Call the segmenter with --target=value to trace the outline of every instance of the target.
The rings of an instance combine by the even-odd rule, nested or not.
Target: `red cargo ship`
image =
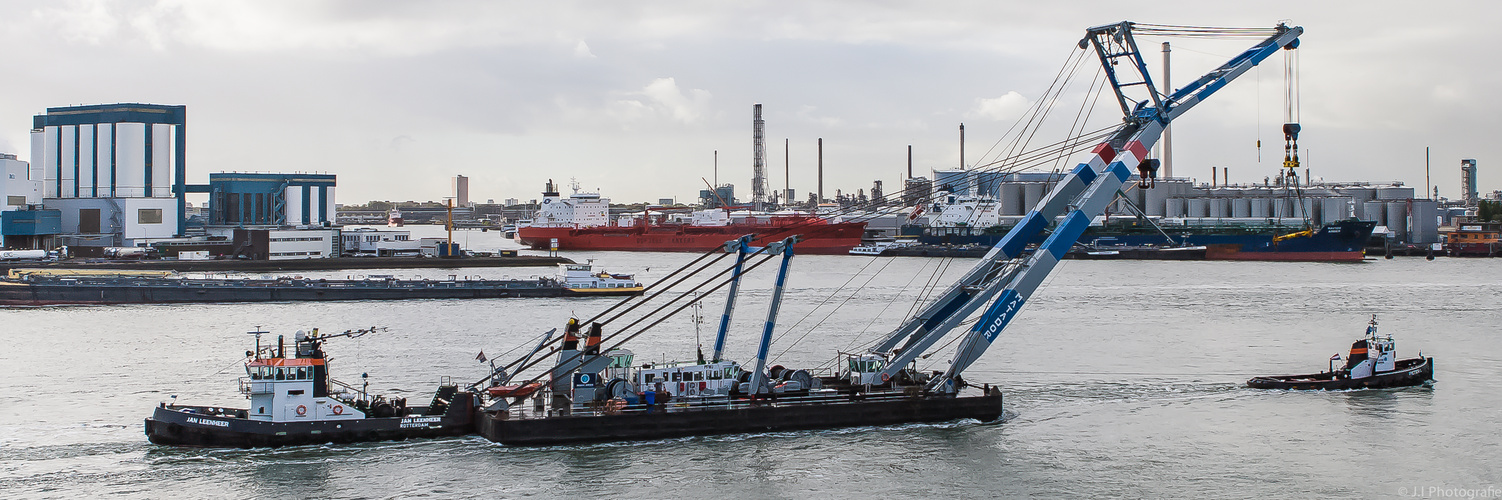
[[[655,221],[650,211],[625,225],[608,225],[608,202],[596,193],[580,193],[577,188],[567,199],[560,196],[550,180],[543,194],[542,207],[529,225],[518,225],[516,236],[518,241],[535,249],[550,249],[556,237],[558,250],[685,251],[708,251],[746,234],[754,234],[753,246],[761,246],[796,234],[804,237],[797,247],[799,254],[848,254],[849,250],[860,245],[866,222],[840,222],[805,214],[760,214],[733,218],[725,210],[707,210],[694,213],[690,220],[677,222]]]

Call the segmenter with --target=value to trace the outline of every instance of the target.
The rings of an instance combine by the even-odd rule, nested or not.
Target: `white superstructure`
[[[609,199],[601,197],[599,193],[580,192],[578,182],[572,184],[573,193],[566,198],[559,195],[553,183],[549,180],[541,202],[541,207],[533,218],[530,226],[535,227],[555,227],[582,228],[609,225]]]

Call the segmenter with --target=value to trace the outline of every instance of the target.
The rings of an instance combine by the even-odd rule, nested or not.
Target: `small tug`
[[[1332,356],[1330,370],[1319,374],[1255,377],[1247,382],[1248,387],[1261,389],[1334,390],[1401,387],[1421,385],[1433,381],[1433,359],[1423,357],[1395,360],[1395,343],[1391,336],[1382,337],[1378,335],[1376,315],[1373,315],[1364,338],[1354,343],[1343,367],[1336,370],[1333,365],[1339,356]]]
[[[471,433],[475,395],[444,381],[428,406],[408,406],[404,398],[371,397],[364,391],[330,378],[327,358],[321,347],[329,339],[358,337],[376,330],[371,328],[320,336],[316,328],[310,334],[297,330],[293,352],[287,353],[282,335],[276,345],[263,347],[260,342],[261,331],[256,331],[256,350],[247,352],[246,377],[239,378],[239,390],[251,401],[248,409],[181,405],[162,403],[145,422],[145,434],[155,444],[219,447],[266,447],[459,435]]]

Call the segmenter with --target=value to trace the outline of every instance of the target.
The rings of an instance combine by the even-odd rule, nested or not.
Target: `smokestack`
[[[1161,159],[1162,159],[1163,175],[1165,179],[1172,176],[1171,129],[1171,124],[1165,124],[1163,132],[1163,143]],[[1172,92],[1172,88],[1170,82],[1170,42],[1162,42],[1163,64],[1163,92],[1167,94]]]
[[[753,105],[754,118],[753,123],[753,167],[752,202],[755,210],[762,210],[766,197],[766,188],[768,184],[765,175],[765,158],[764,125],[762,117],[762,105],[758,103]]]
[[[824,199],[823,194],[823,170],[822,147],[822,138],[818,138],[817,159],[817,197],[819,203],[822,203]]]
[[[960,169],[964,170],[966,165],[965,162],[965,141],[964,126],[962,122],[959,126],[959,132],[960,146],[959,150],[960,164]]]
[[[907,168],[907,178],[910,179],[914,176],[912,174],[913,156],[912,149],[912,145],[908,145]]]
[[[1222,167],[1222,181],[1224,185],[1229,186],[1229,180],[1228,167]]]
[[[785,204],[792,204],[792,192],[790,188],[790,154],[789,139],[785,137],[785,186],[784,193]]]
[[[1211,187],[1216,187],[1218,184],[1217,173],[1218,175],[1218,170],[1212,167],[1212,180]]]

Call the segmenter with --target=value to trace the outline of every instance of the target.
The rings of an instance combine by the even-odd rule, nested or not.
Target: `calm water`
[[[142,420],[159,401],[241,406],[234,384],[254,326],[285,334],[315,326],[330,332],[379,324],[390,331],[329,345],[335,377],[352,382],[368,371],[373,392],[426,399],[442,374],[470,381],[486,373],[474,355],[503,353],[576,313],[587,317],[612,301],[544,299],[157,306],[57,307],[0,311],[6,345],[0,360],[8,376],[0,379],[0,497],[76,497],[103,493],[135,497],[238,498],[385,497],[713,497],[831,498],[1080,496],[1101,497],[1398,497],[1435,488],[1502,489],[1502,398],[1495,389],[1502,377],[1497,327],[1502,321],[1502,260],[1400,259],[1352,264],[1157,262],[1066,262],[966,378],[1005,387],[1008,419],[1000,424],[959,423],[693,438],[638,443],[515,449],[467,438],[260,450],[177,449],[150,445],[142,435]],[[938,267],[953,277],[968,261],[799,255],[773,352],[785,366],[816,366],[874,339],[907,313],[926,278]],[[1241,386],[1252,375],[1317,371],[1359,336],[1374,311],[1404,356],[1435,356],[1437,383],[1431,388],[1320,393],[1256,391]],[[694,324],[676,317],[629,346],[642,358],[692,359]],[[770,276],[752,278],[733,327],[731,357],[747,361],[764,314]],[[571,254],[652,281],[686,259],[677,254]],[[552,269],[452,270],[485,276],[551,274]],[[476,249],[502,245],[490,234],[472,233]],[[944,354],[928,360],[940,369]]]

